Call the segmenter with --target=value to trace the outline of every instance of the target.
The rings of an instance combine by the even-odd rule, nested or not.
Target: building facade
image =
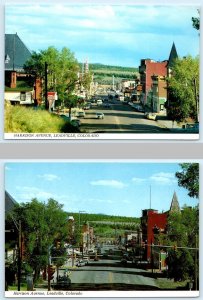
[[[157,62],[153,60],[149,59],[142,59],[139,67],[140,79],[140,83],[142,86],[142,92],[141,99],[140,99],[143,105],[147,105],[147,104],[151,106],[151,101],[152,101],[151,97],[152,85],[153,81],[152,76],[167,76],[167,65],[168,61]]]
[[[164,253],[163,249],[155,248],[153,246],[155,242],[156,236],[164,234],[168,233],[167,232],[167,222],[169,214],[173,213],[174,212],[180,212],[180,207],[179,205],[177,196],[175,192],[174,193],[172,198],[171,205],[169,211],[164,212],[160,213],[156,210],[152,209],[146,209],[142,211],[141,223],[142,233],[142,242],[144,250],[144,257],[143,255],[144,260],[151,261],[152,259],[152,247],[153,249],[153,253],[155,249],[156,251],[159,255],[160,254],[160,250]]]
[[[38,104],[41,102],[42,84],[41,79],[37,77],[32,74],[27,74],[24,69],[24,65],[27,60],[31,58],[31,52],[17,34],[5,34],[5,99],[13,104],[19,103],[20,104]]]
[[[165,60],[160,62],[149,59],[142,59],[139,68],[141,89],[142,91],[140,98],[140,100],[143,105],[147,105],[149,109],[153,112],[159,113],[165,110],[165,105],[166,101],[170,102],[170,96],[166,79],[168,77],[169,79],[172,75],[172,68],[175,61],[178,57],[176,49],[175,44],[173,43],[169,56],[168,60]]]

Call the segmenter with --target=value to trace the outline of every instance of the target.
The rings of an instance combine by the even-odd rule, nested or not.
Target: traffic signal
[[[54,279],[55,267],[53,265],[49,265],[48,268],[48,279],[49,281],[53,279]]]

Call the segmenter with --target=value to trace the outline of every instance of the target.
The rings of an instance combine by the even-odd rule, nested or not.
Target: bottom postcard
[[[199,174],[200,162],[146,162],[128,161],[49,161],[31,162],[7,162],[5,166],[5,297],[12,297],[158,297],[190,297],[199,296]]]

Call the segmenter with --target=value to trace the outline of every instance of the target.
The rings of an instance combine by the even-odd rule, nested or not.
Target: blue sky
[[[88,213],[100,213],[123,216],[140,217],[142,209],[146,209],[150,207],[150,185],[151,187],[151,208],[156,209],[161,212],[169,209],[174,191],[176,191],[181,208],[185,204],[189,206],[194,206],[198,204],[197,200],[187,196],[187,190],[178,186],[175,176],[175,172],[180,170],[179,164],[175,163],[148,163],[144,162],[140,163],[134,162],[111,162],[57,162],[9,163],[5,164],[5,188],[14,198],[18,202],[29,202],[32,198],[36,198],[41,201],[47,201],[47,199],[52,198],[64,205],[64,210],[71,212],[85,211]]]
[[[41,5],[36,3],[35,5],[24,4],[18,5],[6,5],[5,14],[5,33],[17,33],[30,50],[38,51],[46,48],[49,46],[54,46],[60,50],[64,46],[69,48],[75,55],[79,62],[83,62],[87,59],[91,63],[99,63],[134,67],[138,67],[141,58],[150,58],[159,61],[168,59],[173,41],[175,43],[179,57],[190,55],[195,56],[199,54],[199,38],[198,31],[193,28],[191,18],[198,17],[197,7],[191,6],[177,6],[173,5],[169,6],[137,5],[101,5],[97,4],[93,5],[70,5],[61,4]]]

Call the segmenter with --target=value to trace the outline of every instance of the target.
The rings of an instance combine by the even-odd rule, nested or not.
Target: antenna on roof
[[[151,208],[151,184],[150,186],[150,210]]]

